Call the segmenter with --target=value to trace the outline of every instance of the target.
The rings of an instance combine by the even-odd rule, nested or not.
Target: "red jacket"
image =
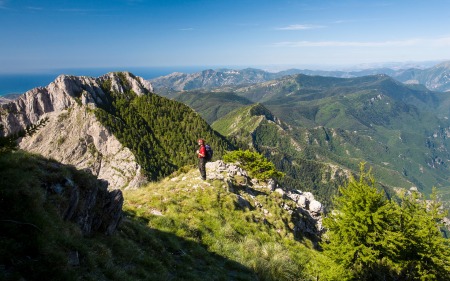
[[[204,145],[201,145],[198,153],[198,158],[205,158],[206,156],[206,149]]]

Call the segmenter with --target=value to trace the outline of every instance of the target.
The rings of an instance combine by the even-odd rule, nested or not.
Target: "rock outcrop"
[[[279,194],[284,200],[293,202],[295,204],[289,204],[283,203],[281,207],[289,212],[295,225],[294,232],[296,236],[306,236],[314,241],[319,241],[321,236],[325,231],[322,223],[323,207],[321,203],[315,199],[311,192],[304,192],[297,190],[290,190],[280,187],[276,182],[272,180],[267,183],[262,184],[255,179],[250,178],[247,172],[238,166],[219,160],[215,162],[210,162],[206,164],[207,174],[207,178],[212,180],[217,179],[222,180],[227,182],[231,192],[235,192],[234,187],[236,184],[243,187],[250,199],[237,194],[237,203],[244,208],[251,205],[260,208],[264,211],[264,205],[256,200],[254,193],[259,189],[265,189]],[[250,200],[254,200],[253,204],[250,203]]]
[[[132,188],[140,185],[145,179],[143,172],[130,150],[122,145],[96,118],[92,110],[98,106],[108,102],[107,95],[103,90],[106,84],[111,91],[119,93],[132,91],[138,95],[144,95],[150,93],[153,89],[150,83],[141,78],[126,72],[120,73],[109,73],[98,78],[62,75],[46,87],[32,89],[11,102],[0,105],[0,136],[7,136],[23,130],[28,126],[35,125],[45,119],[45,125],[34,134],[19,140],[19,145],[22,149],[40,154],[46,157],[50,157],[65,164],[70,164],[80,169],[87,169],[100,179],[107,181],[110,189]]]
[[[46,188],[47,192],[47,200],[57,208],[62,219],[68,221],[72,221],[78,225],[83,235],[88,236],[92,235],[94,232],[98,232],[110,235],[115,231],[122,219],[122,208],[124,199],[121,190],[116,190],[108,191],[106,182],[100,180],[95,183],[93,179],[90,185],[86,186],[82,186],[70,179],[66,178],[61,181],[48,181],[44,182],[42,187]],[[58,196],[59,198],[63,198],[64,203],[54,204],[59,200],[52,200],[52,195]]]

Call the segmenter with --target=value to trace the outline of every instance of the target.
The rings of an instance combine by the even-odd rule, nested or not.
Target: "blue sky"
[[[285,65],[302,67],[317,66],[351,65],[367,63],[450,60],[450,0],[364,1],[332,0],[208,0],[163,0],[159,1],[143,0],[111,0],[107,1],[81,0],[72,1],[26,0],[0,0],[0,73],[31,71],[60,68],[190,66],[235,66],[248,67]]]

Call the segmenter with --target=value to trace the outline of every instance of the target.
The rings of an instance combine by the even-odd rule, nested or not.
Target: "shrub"
[[[250,173],[250,176],[254,177],[260,180],[267,180],[273,178],[282,178],[285,174],[279,171],[277,171],[273,163],[264,158],[261,154],[247,150],[239,150],[230,152],[223,156],[223,161],[230,163],[236,163],[242,168]]]

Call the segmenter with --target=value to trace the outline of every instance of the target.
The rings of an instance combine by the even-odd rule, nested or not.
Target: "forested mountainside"
[[[243,105],[249,105],[254,103],[248,99],[235,94],[231,92],[218,92],[210,93],[212,92],[192,91],[187,91],[174,97],[174,99],[188,105],[196,110],[196,111],[201,112],[201,116],[210,124],[211,124],[216,120],[222,117],[231,111],[240,107]]]
[[[279,169],[293,172],[287,175],[301,174],[297,167],[309,167],[299,164],[308,161],[319,166],[336,166],[343,170],[356,171],[360,162],[366,162],[373,167],[377,178],[390,190],[400,187],[408,187],[415,186],[428,194],[435,185],[445,195],[450,185],[448,160],[450,159],[448,134],[449,130],[448,111],[449,98],[445,93],[435,92],[422,88],[407,86],[385,75],[379,75],[351,78],[342,78],[310,76],[300,74],[251,85],[234,86],[234,93],[249,100],[260,103],[285,125],[277,128],[272,124],[255,128],[255,124],[240,122],[247,111],[236,109],[232,115],[215,120],[213,127],[222,133],[230,136],[234,134],[241,135],[239,128],[251,132],[251,144],[275,163]],[[310,188],[320,186],[318,182],[327,182],[326,169],[316,167],[310,174],[321,175],[315,176],[313,185],[297,182],[296,187],[302,186]],[[215,92],[197,94],[197,104],[208,104],[208,98]],[[335,188],[328,186],[329,192],[318,192],[327,198]],[[192,104],[187,100],[188,104],[203,114],[203,110]],[[177,99],[191,92],[181,92]],[[229,124],[233,131],[220,124]],[[327,201],[323,197],[319,197],[323,201]]]
[[[290,126],[275,116],[260,103],[236,109],[212,124],[213,128],[222,134],[236,140],[236,143],[244,143],[246,148],[254,149],[272,161],[279,170],[287,174],[279,181],[285,188],[311,191],[324,205],[326,209],[330,205],[332,196],[337,194],[338,187],[344,183],[349,177],[353,167],[335,165],[335,160],[326,157],[327,149],[322,149],[326,142],[323,128],[307,130]],[[317,155],[321,155],[320,160]]]
[[[221,157],[224,151],[234,148],[226,139],[212,130],[208,124],[195,111],[183,104],[151,93],[142,96],[138,96],[132,92],[124,93],[113,92],[108,84],[103,84],[103,89],[108,95],[108,102],[95,111],[96,116],[119,140],[124,146],[129,148],[137,158],[137,162],[142,166],[149,179],[154,180],[167,176],[185,165],[197,163],[195,152],[198,138],[204,138],[214,148],[216,157]]]
[[[0,136],[10,136],[38,123],[42,125],[37,132],[19,139],[19,147],[28,151],[38,153],[89,171],[100,178],[108,181],[111,188],[135,187],[148,180],[155,180],[168,175],[182,166],[195,163],[196,140],[201,137],[206,139],[215,149],[217,157],[221,156],[224,150],[233,148],[230,143],[211,129],[207,123],[194,111],[182,103],[170,100],[152,93],[152,86],[146,81],[127,72],[110,73],[97,78],[61,75],[47,87],[33,89],[11,102],[0,105]]]
[[[212,70],[206,70],[192,74],[178,73],[174,73],[166,76],[155,78],[151,80],[156,92],[169,97],[175,96],[177,91],[200,89],[208,89],[230,87],[238,85],[260,83],[276,79],[290,75],[303,74],[313,76],[322,76],[342,78],[351,78],[371,75],[384,74],[390,76],[399,81],[410,84],[419,84],[424,86],[431,90],[445,92],[450,90],[450,62],[444,62],[431,67],[423,69],[413,68],[400,69],[382,68],[367,69],[355,71],[330,71],[299,69],[291,69],[273,73],[261,70],[251,68],[239,70],[224,69]]]

